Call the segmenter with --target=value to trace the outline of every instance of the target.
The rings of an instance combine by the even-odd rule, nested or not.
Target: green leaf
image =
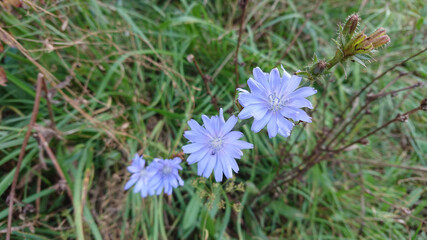
[[[185,229],[189,229],[195,225],[198,217],[199,212],[201,208],[201,201],[200,197],[196,194],[194,194],[187,207],[185,211],[183,222],[183,228]]]

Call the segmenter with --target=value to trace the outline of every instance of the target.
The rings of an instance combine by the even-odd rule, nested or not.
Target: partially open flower
[[[390,39],[388,35],[386,35],[386,31],[384,28],[380,28],[375,31],[375,32],[368,36],[367,36],[362,32],[357,35],[352,40],[348,42],[344,48],[344,57],[349,57],[358,54],[368,54],[372,51],[390,42]]]

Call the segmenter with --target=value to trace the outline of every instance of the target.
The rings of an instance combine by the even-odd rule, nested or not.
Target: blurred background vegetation
[[[311,84],[320,91],[309,99],[315,104],[323,93],[326,100],[313,115],[313,123],[304,127],[296,125],[289,139],[278,137],[270,140],[265,131],[255,135],[247,125],[243,129],[245,139],[255,145],[238,163],[241,170],[234,179],[218,184],[199,178],[195,166],[188,166],[184,161],[182,175],[186,185],[175,190],[172,196],[151,197],[144,199],[122,189],[129,176],[126,167],[135,153],[144,154],[149,161],[154,157],[184,156],[180,147],[186,143],[182,136],[191,117],[199,121],[202,114],[213,115],[217,112],[193,63],[187,61],[187,55],[193,54],[203,73],[209,76],[208,84],[219,105],[229,113],[237,113],[234,103],[234,56],[237,44],[242,10],[237,1],[208,0],[144,1],[54,0],[24,1],[20,9],[7,4],[19,1],[2,1],[0,27],[12,35],[19,45],[2,35],[1,67],[7,80],[0,89],[0,238],[6,233],[9,194],[18,157],[34,104],[37,75],[42,71],[48,83],[48,97],[52,103],[56,129],[50,123],[46,98],[42,98],[35,130],[46,138],[67,180],[61,181],[51,159],[42,151],[36,138],[30,137],[17,185],[12,235],[14,239],[74,239],[80,236],[92,239],[427,239],[427,190],[427,132],[425,111],[411,115],[408,122],[392,124],[369,138],[366,145],[357,145],[316,165],[301,178],[264,194],[255,205],[251,201],[259,191],[272,183],[278,170],[290,169],[302,161],[301,155],[310,151],[318,138],[316,131],[333,128],[336,116],[343,111],[350,97],[386,69],[427,47],[427,5],[424,0],[324,1],[265,0],[248,2],[238,58],[239,84],[243,88],[256,65],[267,71],[281,64],[291,73],[311,63],[314,54],[327,60],[334,55],[337,25],[354,12],[360,13],[363,22],[358,28],[370,33],[380,26],[386,28],[392,42],[375,56],[376,61],[365,67],[351,62],[335,67],[324,80]],[[349,139],[356,139],[401,113],[415,108],[426,95],[427,57],[424,53],[389,72],[370,88],[370,92],[377,93],[390,83],[388,90],[396,90],[420,83],[425,85],[382,98],[370,106],[369,112],[347,135]],[[72,201],[64,190],[68,187],[72,192]]]

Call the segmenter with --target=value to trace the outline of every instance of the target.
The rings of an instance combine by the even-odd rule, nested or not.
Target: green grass
[[[254,150],[245,150],[237,177],[219,184],[198,178],[196,167],[182,163],[185,186],[174,190],[172,197],[163,196],[144,199],[122,189],[129,176],[126,168],[135,152],[143,153],[150,162],[155,157],[169,158],[179,153],[186,141],[182,136],[191,117],[199,121],[202,114],[213,115],[217,113],[193,64],[186,60],[186,56],[193,53],[203,72],[214,79],[209,84],[221,107],[229,113],[237,113],[234,103],[234,53],[237,45],[240,11],[236,1],[74,1],[45,1],[38,9],[16,10],[14,15],[0,11],[1,27],[13,35],[35,60],[55,77],[57,82],[71,79],[65,88],[52,94],[53,109],[59,136],[49,141],[73,193],[73,201],[68,198],[50,159],[46,156],[41,160],[36,140],[31,136],[23,162],[18,185],[13,226],[15,239],[190,239],[427,239],[427,210],[426,173],[399,168],[353,163],[359,161],[371,161],[407,166],[427,166],[426,112],[413,114],[407,123],[395,123],[368,139],[369,143],[337,155],[315,166],[300,179],[266,194],[252,208],[251,201],[259,190],[271,184],[280,162],[291,156],[293,160],[282,165],[284,170],[297,166],[303,156],[312,150],[322,131],[324,111],[326,128],[334,127],[334,119],[345,107],[351,96],[377,75],[413,54],[427,47],[427,7],[423,1],[359,1],[353,4],[342,1],[324,1],[313,15],[282,64],[291,73],[311,63],[314,52],[319,58],[330,59],[336,49],[331,39],[336,38],[336,25],[353,12],[359,12],[368,33],[379,27],[385,27],[392,41],[388,47],[380,50],[375,61],[366,68],[351,62],[335,67],[325,79],[312,85],[320,91],[310,99],[315,105],[324,92],[328,106],[313,113],[313,122],[305,127],[297,125],[289,139],[278,137],[270,140],[265,130],[258,134],[251,133],[249,125],[243,127],[245,139],[255,145]],[[17,49],[4,45],[5,50],[0,56],[8,78],[7,86],[0,89],[0,235],[6,232],[8,206],[6,202],[18,157],[33,107],[38,68]],[[240,84],[243,88],[254,67],[259,66],[266,71],[273,68],[304,22],[305,16],[315,7],[312,1],[264,1],[249,1],[239,57]],[[397,114],[416,108],[426,95],[426,86],[380,99],[371,105],[369,115],[347,133],[347,140],[354,140],[386,122]],[[389,73],[369,89],[376,94],[401,72],[410,73],[400,78],[387,90],[395,90],[427,80],[427,52]],[[46,100],[42,99],[36,124],[47,127],[49,119]],[[283,148],[296,141],[289,156],[282,156]],[[47,162],[48,170],[40,169],[40,161]],[[236,186],[242,182],[244,191],[237,191]],[[50,77],[49,88],[53,89],[54,81]],[[333,79],[326,90],[324,82]],[[37,182],[40,177],[41,189],[37,191]],[[41,206],[36,214],[36,199]]]

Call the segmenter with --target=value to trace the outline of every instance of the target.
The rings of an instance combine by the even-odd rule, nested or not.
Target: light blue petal
[[[242,137],[243,137],[243,133],[238,131],[232,131],[228,133],[223,137],[224,142],[227,143],[231,143],[236,140],[237,140]]]
[[[235,173],[238,173],[239,169],[238,165],[235,159],[231,157],[229,161],[230,161],[230,163],[231,167]]]
[[[262,118],[258,120],[254,120],[253,124],[252,125],[251,130],[256,133],[257,133],[266,126],[270,119],[272,114],[271,111],[268,111],[266,115]]]
[[[250,88],[252,96],[253,95],[255,95],[259,97],[264,98],[268,96],[268,88],[266,88],[260,83],[251,78],[247,81],[247,83],[249,88]]]
[[[210,138],[208,136],[198,133],[200,132],[194,131],[185,131],[183,136],[192,142],[205,143],[209,142]]]
[[[157,188],[157,187],[160,183],[161,185],[162,179],[160,174],[156,174],[151,178],[150,179],[148,183],[149,187],[154,189]]]
[[[238,98],[239,102],[243,107],[247,107],[247,106],[252,104],[267,103],[267,99],[266,98],[260,97],[256,95],[248,93],[240,93]]]
[[[170,177],[169,182],[170,185],[174,188],[178,187],[178,182],[176,178],[174,177]]]
[[[136,183],[135,187],[133,192],[135,193],[139,192],[142,188],[144,183],[140,178]]]
[[[210,157],[211,156],[206,156],[206,157],[202,159],[202,160],[198,162],[198,173],[196,173],[200,176],[202,176],[203,173],[206,168],[206,167],[208,164]]]
[[[138,154],[139,153],[135,153],[134,158],[131,160],[134,162],[138,162],[139,158],[140,158]]]
[[[283,69],[283,73],[282,80],[288,81],[286,80],[289,80],[291,77],[291,75],[287,72],[283,66],[284,65],[281,65],[282,71]]]
[[[233,174],[232,175],[231,163],[229,161],[230,157],[226,154],[221,154],[217,157],[221,158],[218,160],[221,162],[223,171],[227,179],[232,178]]]
[[[269,78],[268,74],[263,72],[259,67],[257,67],[253,69],[253,74],[256,81],[259,82],[268,92],[268,78]]]
[[[207,154],[210,154],[211,150],[210,148],[202,148],[202,149],[198,151],[191,154],[187,159],[188,164],[190,165],[200,161],[201,160],[207,156]]]
[[[181,158],[177,157],[176,157],[171,160],[172,164],[177,165],[179,165],[181,162],[182,161]]]
[[[219,116],[222,123],[225,123],[225,120],[223,114],[223,109],[221,108],[220,107]]]
[[[297,112],[296,111],[292,109],[287,107],[284,107],[280,109],[280,114],[285,117],[287,118],[291,118],[295,120],[297,117],[296,118],[297,114]]]
[[[141,171],[142,169],[139,167],[138,167],[131,165],[132,166],[128,166],[127,169],[130,173],[136,173]]]
[[[188,124],[192,130],[197,132],[202,135],[208,136],[209,138],[209,133],[202,127],[193,119],[192,119],[187,122]]]
[[[271,118],[267,125],[267,129],[269,137],[270,138],[272,138],[276,136],[278,131],[277,118],[277,114],[275,113],[273,113]]]
[[[207,165],[203,172],[203,176],[208,179],[211,174],[213,170],[215,165],[218,160],[216,155],[210,155],[208,158],[208,160]]]
[[[144,186],[141,190],[141,197],[143,198],[147,197],[148,193],[148,189],[147,186]]]
[[[289,98],[304,98],[313,95],[317,93],[317,90],[311,87],[304,87],[300,88],[290,94],[289,93]]]
[[[205,129],[206,129],[210,136],[214,137],[216,134],[214,129],[214,125],[212,120],[208,117],[206,115],[202,115],[202,120],[204,124]]]
[[[233,129],[236,124],[238,120],[238,118],[234,116],[231,116],[227,121],[222,127],[219,133],[220,136],[223,136],[228,133]]]
[[[216,163],[214,169],[215,181],[217,182],[221,182],[223,177],[223,172],[222,165],[220,161],[216,161]]]
[[[212,135],[216,137],[218,136],[220,129],[222,125],[218,116],[212,116],[211,119],[211,126],[213,127],[213,131]]]
[[[253,148],[253,144],[243,141],[239,140],[238,140],[234,142],[233,145],[240,149],[251,149]]]
[[[269,81],[270,91],[272,92],[276,92],[276,94],[279,90],[281,81],[280,74],[277,68],[274,68],[270,73],[269,77]]]
[[[184,152],[185,153],[192,153],[198,151],[203,148],[207,146],[205,143],[192,143],[187,145],[186,145],[182,147],[182,149]]]
[[[254,106],[256,105],[251,105],[244,107],[238,115],[238,118],[244,120],[242,119],[247,119],[251,117],[252,117],[252,113],[253,109],[257,108]]]
[[[138,179],[138,176],[136,175],[132,175],[131,177],[125,185],[124,190],[127,190],[135,184]]]
[[[235,147],[232,143],[230,144],[226,144],[228,145],[224,146],[223,151],[229,155],[234,158],[240,159],[243,154],[243,153],[236,145]]]
[[[294,125],[291,121],[287,120],[287,119],[280,116],[278,116],[277,121],[278,127],[282,129],[284,129],[290,131],[291,131]]]
[[[293,120],[298,121],[300,120],[303,121],[310,123],[313,121],[311,121],[311,117],[308,116],[306,112],[300,109],[291,107],[286,107],[288,108],[295,111],[295,119]]]
[[[288,95],[297,89],[301,81],[301,77],[294,75],[293,74],[291,78],[288,82],[288,85],[284,91],[283,93],[284,95]]]
[[[310,101],[304,98],[292,98],[288,104],[286,105],[288,106],[298,108],[306,107],[310,109],[314,108],[313,107]]]
[[[269,111],[268,107],[267,107],[263,104],[258,104],[254,106],[259,106],[258,108],[252,111],[252,115],[254,118],[254,120],[259,120],[264,117],[265,117],[267,112]]]

